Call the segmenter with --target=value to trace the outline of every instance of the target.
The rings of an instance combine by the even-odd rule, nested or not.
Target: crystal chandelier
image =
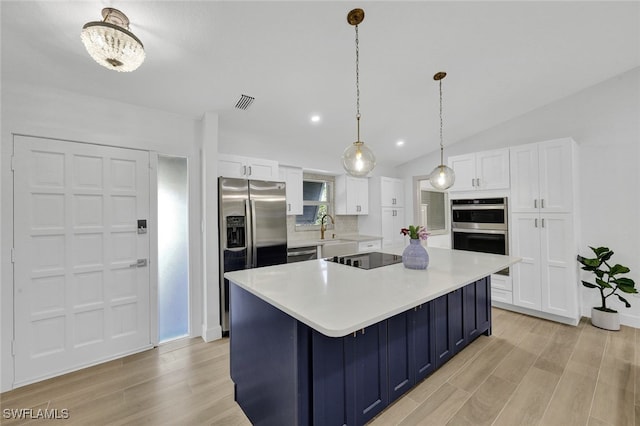
[[[345,149],[342,156],[342,161],[345,171],[352,176],[361,177],[366,176],[375,167],[376,161],[373,153],[360,139],[360,100],[359,77],[359,49],[358,26],[364,19],[364,11],[361,9],[353,9],[348,13],[347,20],[349,24],[355,27],[356,61],[356,98],[357,112],[356,116],[357,122],[357,140]]]
[[[87,51],[96,62],[107,68],[121,72],[129,72],[138,68],[145,59],[145,54],[143,44],[129,29],[129,20],[125,14],[115,8],[104,8],[102,11],[103,21],[90,22],[84,25],[81,34],[82,41]]]
[[[431,172],[429,180],[431,185],[435,188],[441,190],[445,190],[451,187],[455,181],[455,174],[453,170],[444,164],[443,157],[443,130],[442,107],[442,81],[446,76],[446,72],[439,72],[434,75],[433,79],[439,82],[440,104],[440,164]]]

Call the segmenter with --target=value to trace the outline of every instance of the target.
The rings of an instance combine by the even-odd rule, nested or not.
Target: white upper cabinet
[[[336,177],[335,186],[335,213],[341,215],[367,215],[369,210],[368,206],[369,202],[368,197],[369,191],[367,178],[358,178],[347,175],[341,175]]]
[[[455,182],[450,191],[496,190],[509,188],[509,149],[504,149],[486,151],[463,155],[449,157],[448,164],[455,172]]]
[[[274,181],[279,179],[278,166],[278,162],[270,160],[253,158],[234,155],[218,154],[218,175],[224,177],[252,179]]]
[[[404,207],[404,181],[400,179],[385,177],[380,177],[381,205],[383,207]]]
[[[454,184],[450,189],[450,191],[471,191],[476,189],[475,183],[476,181],[476,175],[475,154],[466,154],[468,155],[452,156],[448,158],[448,166],[455,171],[455,180]]]
[[[303,214],[303,172],[302,168],[283,166],[279,166],[279,180],[286,182],[286,189],[287,215],[299,215]]]
[[[510,152],[511,160],[511,207],[513,212],[529,212],[566,213],[573,211],[573,142],[570,138],[512,147]]]

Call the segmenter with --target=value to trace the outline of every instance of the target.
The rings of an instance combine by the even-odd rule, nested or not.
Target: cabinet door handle
[[[542,228],[546,227],[545,226],[545,219],[543,218],[542,217],[541,222]]]
[[[475,187],[475,179],[472,179],[472,187]]]
[[[480,187],[480,179],[478,178],[476,178],[476,186],[479,187]]]
[[[544,199],[541,199],[541,208],[544,208]]]
[[[536,217],[534,220],[534,225],[537,229],[538,225],[538,220]]]
[[[251,166],[248,166],[248,175],[251,175],[252,174],[252,170]]]
[[[247,175],[247,166],[243,166],[243,170],[242,174],[245,175]]]
[[[288,203],[288,210],[290,213],[291,209],[291,205],[292,204]]]
[[[537,199],[534,199],[534,208],[537,208]]]

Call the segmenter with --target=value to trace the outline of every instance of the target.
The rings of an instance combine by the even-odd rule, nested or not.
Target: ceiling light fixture
[[[318,115],[313,115],[314,116],[311,116],[310,120],[312,121],[310,122],[316,123],[320,122],[321,117]]]
[[[89,22],[82,27],[81,38],[88,52],[95,61],[106,68],[122,72],[129,72],[138,68],[145,59],[145,51],[142,43],[129,29],[129,20],[125,14],[115,8],[104,8],[102,11],[103,21]]]
[[[399,140],[396,142],[396,146],[401,147],[399,146],[403,146],[405,144],[404,140]]]
[[[355,27],[356,63],[356,100],[357,112],[356,116],[357,122],[357,140],[345,149],[342,156],[342,161],[345,171],[352,176],[361,177],[366,176],[375,167],[376,161],[373,153],[360,139],[360,100],[359,77],[359,49],[358,26],[363,20],[365,15],[363,9],[353,9],[348,13],[347,18],[348,23]]]
[[[439,72],[434,75],[433,79],[439,82],[440,102],[440,164],[431,172],[429,180],[432,186],[437,189],[442,190],[450,188],[455,183],[455,174],[453,170],[444,164],[443,157],[443,130],[442,107],[442,81],[446,76],[446,72]]]

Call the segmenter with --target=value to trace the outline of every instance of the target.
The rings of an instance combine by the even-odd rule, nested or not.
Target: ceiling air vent
[[[245,95],[243,94],[237,102],[235,106],[235,108],[243,110],[247,110],[252,104],[255,98],[250,96]]]

